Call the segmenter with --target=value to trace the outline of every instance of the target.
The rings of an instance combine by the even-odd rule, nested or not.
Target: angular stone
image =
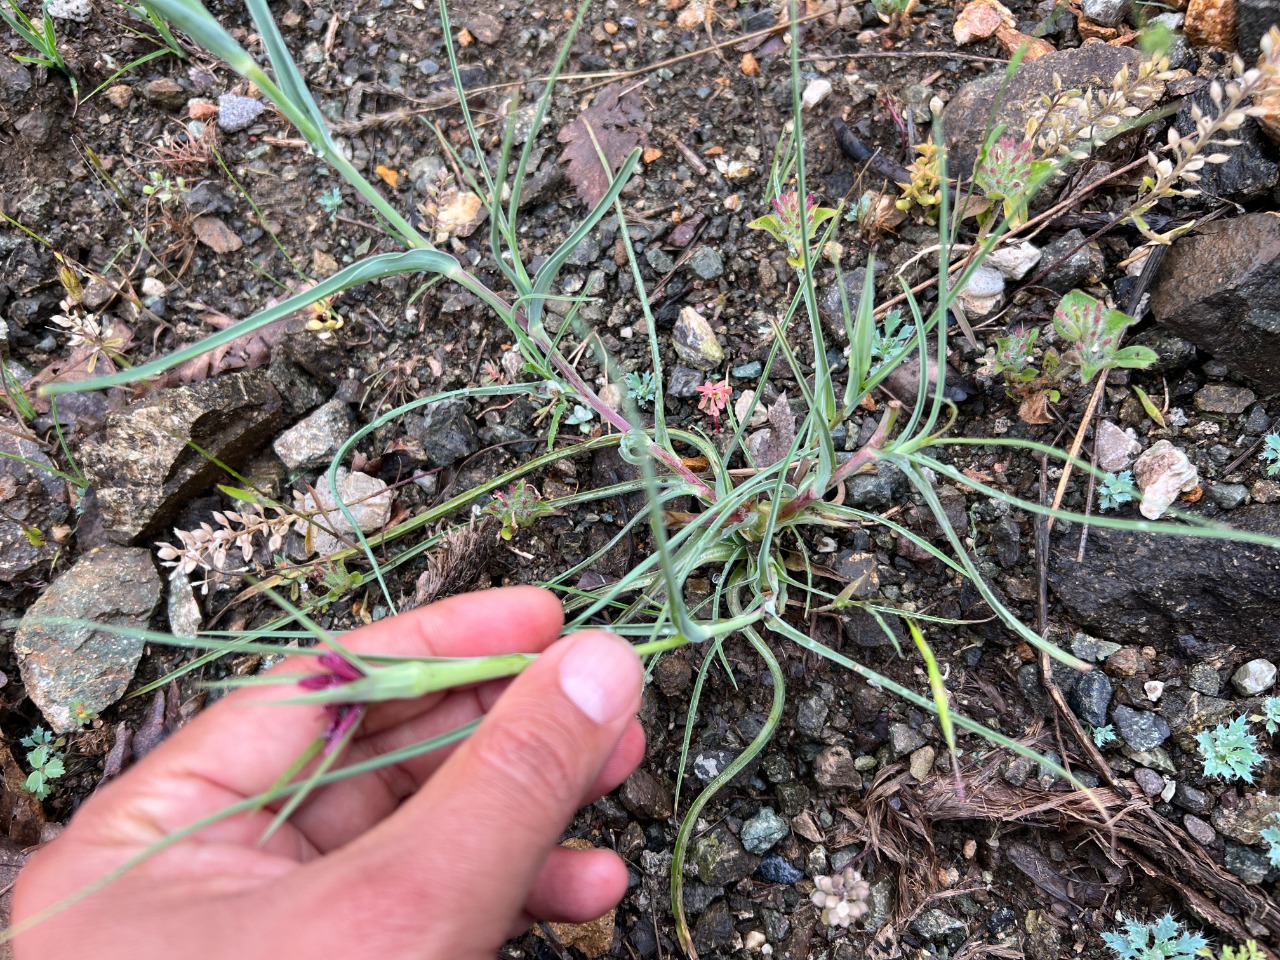
[[[411,419],[408,426],[409,434],[420,442],[429,465],[435,467],[448,466],[480,450],[480,443],[467,401],[461,397],[436,401],[428,405],[422,417]]]
[[[1280,218],[1266,213],[1256,213],[1208,224],[1193,235],[1178,239],[1169,251],[1152,293],[1151,309],[1156,320],[1259,385],[1265,393],[1280,391]]]
[[[1224,847],[1224,864],[1227,870],[1235,875],[1245,883],[1251,885],[1261,884],[1271,870],[1268,856],[1259,849],[1227,840]]]
[[[940,909],[934,908],[924,912],[910,923],[910,929],[924,940],[935,943],[943,943],[954,947],[959,945],[968,935],[968,930],[963,921]]]
[[[724,360],[724,351],[708,320],[691,307],[683,307],[673,329],[672,340],[677,355],[686,363],[700,370],[707,371],[718,367]]]
[[[321,406],[305,419],[280,435],[273,444],[274,451],[285,465],[294,470],[306,470],[328,466],[342,445],[353,433],[353,421],[346,403],[335,398]]]
[[[831,566],[833,571],[845,582],[846,587],[851,584],[854,588],[848,597],[855,600],[866,600],[877,595],[880,587],[876,557],[872,554],[846,550],[841,552]]]
[[[918,749],[911,754],[909,765],[909,773],[919,782],[923,782],[931,775],[936,759],[936,750],[931,746],[927,745]]]
[[[232,94],[223,94],[218,99],[218,111],[217,124],[220,129],[230,133],[242,131],[251,125],[265,111],[265,103],[255,98]]]
[[[1165,742],[1170,735],[1170,728],[1163,718],[1149,711],[1139,710],[1120,704],[1114,710],[1112,715],[1116,731],[1122,741],[1133,750],[1142,752],[1151,751]]]
[[[95,489],[109,537],[124,544],[161,532],[180,508],[209,487],[222,472],[222,468],[188,444],[197,445],[218,461],[238,469],[280,429],[286,419],[286,405],[270,381],[265,369],[223,375],[198,384],[166,390],[147,400],[107,416],[103,431],[82,446],[82,468]]]
[[[1274,685],[1277,674],[1277,666],[1269,660],[1258,658],[1249,661],[1237,669],[1232,676],[1232,683],[1241,694],[1248,696],[1259,694],[1269,689]]]
[[[693,844],[690,861],[694,866],[698,877],[705,885],[720,886],[736,882],[751,874],[759,863],[758,858],[748,853],[726,825],[720,825],[697,839]]]
[[[1185,36],[1196,47],[1214,47],[1234,52],[1236,27],[1235,0],[1188,0],[1184,24]]]
[[[1190,666],[1188,684],[1192,690],[1211,696],[1217,696],[1221,686],[1221,679],[1216,668],[1206,663],[1197,663]]]
[[[1272,190],[1280,180],[1280,167],[1274,158],[1275,152],[1265,138],[1258,119],[1246,118],[1243,124],[1229,135],[1239,144],[1220,150],[1229,158],[1221,164],[1207,164],[1201,170],[1202,178],[1196,185],[1204,194],[1241,199],[1258,196]],[[1174,127],[1183,138],[1194,135],[1196,129],[1193,108],[1198,107],[1206,116],[1216,113],[1210,94],[1209,78],[1198,79],[1199,89],[1189,93],[1181,84],[1176,92],[1183,94]],[[1208,0],[1212,3],[1222,3],[1232,7],[1237,0]],[[1189,10],[1187,21],[1187,36],[1191,36],[1192,24]]]
[[[1184,539],[1104,528],[1090,528],[1089,546],[1082,564],[1057,552],[1051,561],[1050,584],[1056,596],[1083,627],[1130,642],[1192,634],[1256,650],[1280,640],[1280,553],[1267,547],[1224,541],[1196,541],[1192,550]],[[1256,504],[1240,508],[1232,514],[1233,527],[1280,536],[1280,507]]]
[[[848,787],[862,787],[862,776],[856,769],[850,751],[844,745],[833,745],[824,749],[814,760],[813,773],[815,781],[821,786],[829,788]]]
[[[315,497],[309,492],[304,498],[303,509],[313,515],[314,524],[306,528],[316,554],[323,558],[346,548],[347,544],[337,534],[351,541],[357,525],[362,533],[370,533],[381,529],[390,519],[393,496],[384,480],[359,472],[350,472],[340,467],[335,475],[337,498],[326,476],[318,477],[313,485]],[[338,506],[339,497],[355,521],[355,527]]]
[[[1241,415],[1257,398],[1250,389],[1224,384],[1210,384],[1197,391],[1194,397],[1194,403],[1197,409],[1203,412],[1233,417]]]
[[[724,272],[723,262],[718,251],[708,246],[700,246],[694,250],[686,265],[698,278],[707,281],[719,278]]]
[[[1138,441],[1112,422],[1104,419],[1099,425],[1095,442],[1098,467],[1102,470],[1115,473],[1128,469],[1142,449]]]
[[[1012,78],[1006,78],[1004,69],[998,69],[960,88],[943,111],[941,123],[947,147],[949,170],[953,176],[968,177],[971,172],[986,131],[1001,123],[1009,130],[1021,131],[1032,116],[1038,116],[1043,110],[1042,96],[1053,96],[1055,76],[1061,78],[1062,88],[1097,89],[1109,92],[1115,77],[1125,65],[1133,72],[1141,56],[1135,51],[1105,44],[1088,44],[1077,48],[1061,50],[1022,64]],[[1154,99],[1134,103],[1142,109],[1150,107],[1160,96],[1159,91]],[[1044,263],[1053,260],[1046,250]]]
[[[720,955],[722,949],[727,947],[735,933],[734,919],[728,904],[722,899],[714,902],[699,918],[693,930],[693,940],[695,949],[702,955]]]
[[[661,780],[645,769],[641,768],[635,771],[623,784],[619,792],[619,800],[626,809],[635,816],[646,819],[664,819],[672,815],[673,801],[671,791]]]
[[[1280,813],[1280,798],[1262,793],[1253,793],[1245,797],[1235,806],[1229,809],[1221,806],[1212,811],[1212,823],[1219,833],[1242,844],[1257,845],[1266,843],[1261,832],[1279,824],[1277,817]]]
[[[1130,0],[1083,0],[1081,10],[1087,19],[1097,24],[1108,27],[1115,27],[1122,23],[1129,12],[1130,6]]]
[[[916,730],[904,723],[895,723],[890,726],[889,733],[889,743],[895,757],[900,758],[925,745],[927,740]]]
[[[55,618],[82,620],[138,629],[145,628],[160,598],[162,583],[149,550],[103,546],[83,556],[65,573],[57,579],[28,610],[15,632],[13,643],[27,692],[55,731],[61,733],[77,728],[85,716],[101,712],[122,696],[132,678],[146,641],[70,624],[45,622]]]
[[[821,736],[829,710],[827,703],[820,696],[812,695],[801,699],[797,707],[796,716],[796,730],[805,736],[815,739]]]
[[[772,808],[767,806],[761,808],[757,813],[743,824],[741,831],[741,841],[746,850],[752,854],[763,855],[787,836],[790,831],[790,826],[784,819],[778,816]]]
[[[1112,683],[1103,672],[1095,669],[1083,675],[1067,698],[1070,706],[1079,719],[1094,728],[1106,725],[1107,712],[1113,695]]]
[[[1199,484],[1198,472],[1183,451],[1175,447],[1168,440],[1160,440],[1135,461],[1133,471],[1137,485],[1142,492],[1141,514],[1148,519],[1158,519],[1177,499],[1180,493],[1193,491]]]
[[[142,91],[145,98],[163,109],[177,110],[186,104],[187,93],[177,82],[169,78],[158,78],[150,81],[142,87]]]

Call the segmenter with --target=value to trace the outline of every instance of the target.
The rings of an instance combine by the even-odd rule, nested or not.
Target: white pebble
[[[831,82],[821,77],[810,82],[803,92],[802,99],[804,106],[811,109],[819,104],[831,94],[833,88]]]

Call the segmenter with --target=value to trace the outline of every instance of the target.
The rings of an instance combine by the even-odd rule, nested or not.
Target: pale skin
[[[519,586],[451,598],[346,635],[343,644],[358,653],[470,656],[514,652],[546,652],[518,678],[372,708],[348,753],[352,761],[402,747],[485,717],[476,733],[454,748],[319,789],[262,848],[257,841],[273,817],[269,810],[225,820],[162,853],[16,938],[16,960],[266,958],[324,956],[386,960],[491,960],[503,942],[540,919],[582,922],[606,913],[626,891],[624,863],[609,850],[572,851],[557,846],[576,809],[619,786],[644,756],[644,735],[635,717],[640,701],[642,666],[627,642],[598,630],[558,639],[564,621],[559,603],[549,592]],[[177,829],[268,788],[329,722],[320,706],[272,704],[298,692],[290,685],[245,688],[218,702],[84,804],[61,836],[36,854],[19,879],[12,904],[15,923],[63,900]],[[278,668],[289,673],[316,669],[313,659],[298,658]]]

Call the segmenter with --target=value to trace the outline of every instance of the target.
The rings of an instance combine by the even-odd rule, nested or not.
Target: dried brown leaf
[[[633,150],[647,144],[648,123],[638,88],[627,91],[621,82],[602,89],[592,105],[559,132],[558,141],[566,145],[559,159],[567,165],[567,176],[584,203],[594,207],[607,192],[613,174]],[[597,142],[611,168],[605,171],[596,148]]]

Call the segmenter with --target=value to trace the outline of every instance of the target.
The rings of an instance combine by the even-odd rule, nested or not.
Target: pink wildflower
[[[702,384],[696,388],[702,399],[698,402],[698,409],[712,416],[714,426],[717,432],[720,428],[719,417],[726,407],[733,392],[726,376],[725,381]]]
[[[321,655],[318,659],[319,665],[325,668],[325,672],[316,673],[299,681],[299,686],[306,690],[321,690],[328,689],[360,679],[364,675],[359,669],[337,653],[330,652]],[[341,739],[363,716],[364,708],[363,704],[347,703],[326,704],[326,710],[330,715],[330,722],[322,736],[326,743],[325,752],[330,752]]]

